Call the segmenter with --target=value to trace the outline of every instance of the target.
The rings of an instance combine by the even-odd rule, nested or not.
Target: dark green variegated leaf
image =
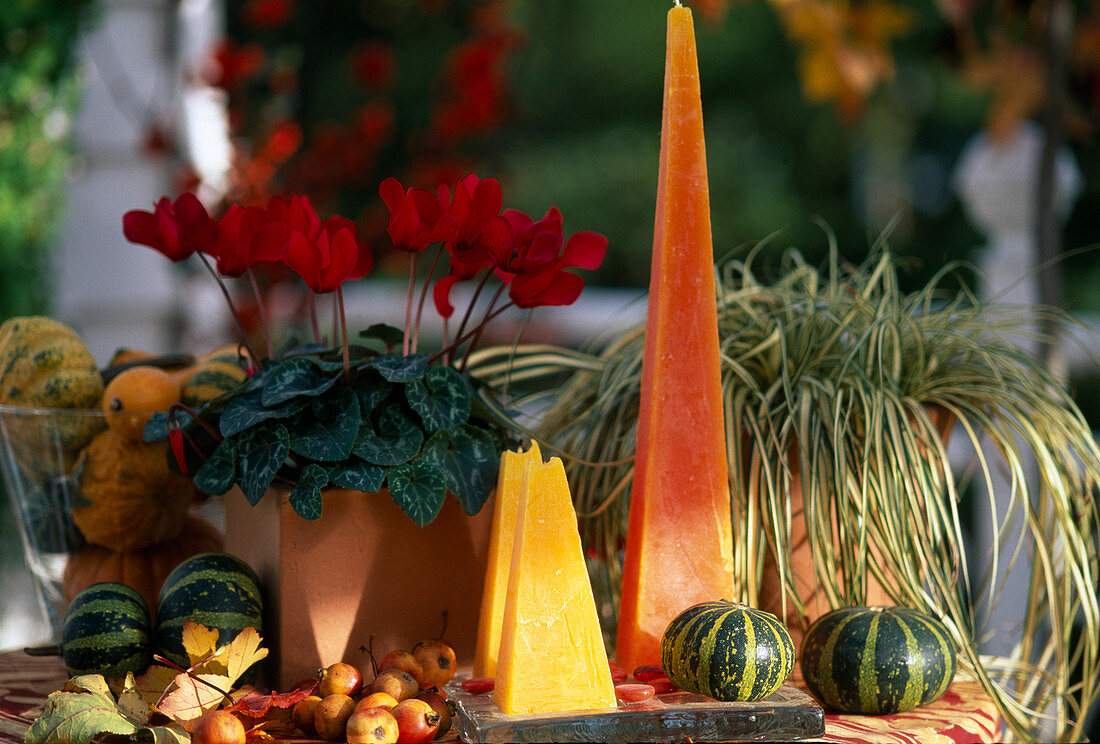
[[[446,482],[443,472],[436,466],[422,459],[418,459],[390,469],[387,480],[390,492],[394,500],[411,519],[421,526],[428,524],[435,518],[442,506],[446,495]]]
[[[219,420],[219,429],[222,435],[227,437],[234,436],[265,421],[290,417],[302,410],[311,401],[307,398],[293,400],[279,406],[270,408],[264,406],[262,399],[263,389],[255,389],[233,396],[227,404]]]
[[[314,359],[314,363],[318,369],[324,372],[334,372],[343,370],[343,363],[342,359],[331,360],[321,359]]]
[[[427,431],[433,432],[443,429],[452,429],[467,422],[471,405],[471,391],[467,379],[453,368],[442,366],[433,366],[426,370],[423,376],[410,382],[405,386],[406,396],[410,406],[421,418]]]
[[[322,511],[322,496],[321,489],[329,483],[329,475],[323,467],[315,463],[311,463],[303,468],[289,496],[289,503],[297,514],[307,520],[315,520],[321,517]]]
[[[372,339],[381,341],[384,345],[387,351],[398,345],[402,344],[404,337],[402,330],[384,323],[378,323],[372,325],[366,329],[359,332],[359,337],[370,340]]]
[[[385,468],[362,461],[353,459],[329,468],[329,482],[338,487],[370,493],[380,490],[385,479],[387,471]]]
[[[237,445],[235,439],[227,438],[221,441],[208,459],[195,474],[194,479],[195,486],[205,493],[211,495],[221,495],[227,492],[237,480],[236,466],[237,460]]]
[[[425,445],[421,459],[432,463],[444,473],[448,489],[455,495],[468,515],[476,514],[484,504],[496,483],[499,470],[500,452],[492,437],[484,431],[476,427],[464,425],[453,431],[440,431],[431,437]]]
[[[415,421],[403,412],[400,407],[391,400],[388,405],[385,404],[376,418],[362,421],[353,450],[354,454],[371,463],[387,467],[406,463],[419,453],[423,442],[423,433]]]
[[[360,424],[360,410],[357,395],[350,388],[336,388],[327,395],[313,400],[308,413],[302,422],[291,429],[290,447],[293,452],[320,462],[334,462],[346,459],[350,455]]]
[[[159,441],[168,438],[168,414],[159,412],[153,414],[147,422],[143,432],[143,441],[148,442]],[[182,428],[186,428],[193,421],[193,417],[186,411],[178,411],[175,417],[177,422]]]
[[[236,439],[237,443],[238,481],[242,491],[250,503],[255,505],[264,494],[289,453],[289,435],[286,427],[280,424],[256,427],[242,433]]]
[[[313,359],[305,357],[291,358],[267,372],[267,379],[263,387],[263,404],[268,407],[275,406],[300,396],[315,397],[333,386],[341,377],[338,373],[324,371],[317,367]]]
[[[380,357],[370,362],[369,366],[377,370],[382,377],[392,382],[407,382],[419,378],[424,372],[426,368],[428,357],[421,355],[412,355],[402,356],[394,354],[389,354]]]
[[[368,369],[364,371],[356,381],[354,387],[356,393],[359,399],[361,413],[363,417],[370,416],[375,407],[384,400],[393,388],[393,384],[383,379],[377,372]]]

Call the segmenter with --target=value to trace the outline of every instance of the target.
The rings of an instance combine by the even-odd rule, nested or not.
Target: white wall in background
[[[1043,137],[1039,127],[1025,124],[1011,141],[997,144],[978,134],[961,156],[956,175],[957,188],[970,219],[989,238],[979,265],[983,281],[982,298],[1012,305],[1035,305],[1040,300],[1036,222],[1037,186]],[[981,648],[985,654],[1009,655],[1019,637],[1027,602],[1030,563],[1025,550],[1013,567],[1008,565],[1025,526],[1018,520],[1005,528],[1000,551],[1001,564],[995,580],[997,601],[979,628],[986,639]],[[975,544],[971,550],[971,576],[976,583],[992,571],[992,538],[1011,502],[1011,483],[994,446],[986,445],[983,451],[993,470],[991,480],[993,495],[987,494],[982,479],[975,477]],[[1055,170],[1055,210],[1059,219],[1064,221],[1081,189],[1081,176],[1068,149],[1059,155]],[[1018,341],[1023,348],[1038,353],[1038,343],[1022,335]],[[986,504],[993,502],[999,516],[996,525]],[[1034,489],[1039,475],[1029,470],[1029,486]],[[972,453],[963,452],[958,459],[969,458]],[[1022,334],[1036,330],[1020,328]]]

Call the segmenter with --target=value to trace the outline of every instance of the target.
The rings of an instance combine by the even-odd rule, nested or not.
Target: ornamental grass
[[[778,281],[762,282],[751,258],[721,264],[718,309],[734,536],[736,599],[758,606],[765,565],[774,559],[791,620],[806,622],[805,608],[794,589],[790,559],[792,478],[800,477],[814,572],[832,607],[864,604],[869,581],[881,583],[894,603],[924,610],[944,620],[959,650],[960,669],[980,681],[1003,715],[1006,734],[1018,740],[1081,738],[1086,713],[1096,696],[1100,666],[1100,609],[1097,604],[1098,538],[1095,495],[1100,484],[1100,453],[1089,426],[1064,387],[1018,341],[1042,320],[1067,321],[1057,310],[986,303],[953,283],[962,266],[948,265],[918,292],[902,291],[897,260],[880,244],[861,266],[844,264],[834,246],[823,270],[808,265],[797,252],[786,253]],[[626,533],[645,328],[641,324],[594,353],[566,352],[545,347],[487,350],[471,361],[471,369],[500,385],[564,374],[552,406],[540,413],[534,433],[549,448],[564,454],[584,538],[609,576],[593,585],[618,587]],[[993,576],[1014,561],[1030,566],[1027,602],[1017,646],[1008,657],[988,657],[979,651],[987,610],[998,601],[999,588],[989,576],[971,575],[973,549],[965,538],[967,486],[984,482],[984,493],[994,493],[994,470],[1007,471],[1011,492],[970,506],[990,512]],[[954,473],[938,422],[945,414],[956,422],[949,436],[970,451],[966,472]],[[613,609],[617,598],[612,589],[601,599]]]

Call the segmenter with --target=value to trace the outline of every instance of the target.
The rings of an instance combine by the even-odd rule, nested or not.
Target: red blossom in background
[[[461,140],[485,134],[499,126],[507,109],[509,85],[504,64],[516,42],[516,35],[507,29],[487,33],[457,47],[448,57],[444,85],[445,95],[432,113],[428,139],[441,147],[451,147]]]
[[[246,25],[256,28],[270,29],[285,25],[294,13],[295,7],[293,0],[249,0],[242,10],[242,20]]]
[[[352,77],[369,92],[377,92],[388,89],[393,83],[396,73],[396,61],[393,48],[391,44],[378,41],[357,44],[350,53],[349,62]]]
[[[197,251],[212,255],[217,237],[217,226],[197,197],[188,192],[179,196],[174,203],[167,197],[162,197],[154,206],[153,213],[134,209],[123,215],[123,235],[131,242],[151,247],[175,262],[184,260]]]
[[[252,43],[240,45],[227,38],[215,47],[210,63],[203,68],[203,78],[208,84],[228,90],[234,89],[257,73],[262,67],[265,57],[263,49],[257,44]]]

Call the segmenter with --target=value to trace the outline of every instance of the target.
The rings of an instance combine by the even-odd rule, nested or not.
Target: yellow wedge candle
[[[502,454],[492,520],[486,573],[480,613],[473,671],[474,677],[495,677],[504,609],[507,592],[518,508],[529,462],[543,462],[537,442],[533,442],[527,453],[507,451]]]
[[[546,464],[528,459],[517,513],[516,526],[495,679],[494,700],[505,714],[514,715],[615,707],[616,699],[565,470],[560,459],[554,457]]]

